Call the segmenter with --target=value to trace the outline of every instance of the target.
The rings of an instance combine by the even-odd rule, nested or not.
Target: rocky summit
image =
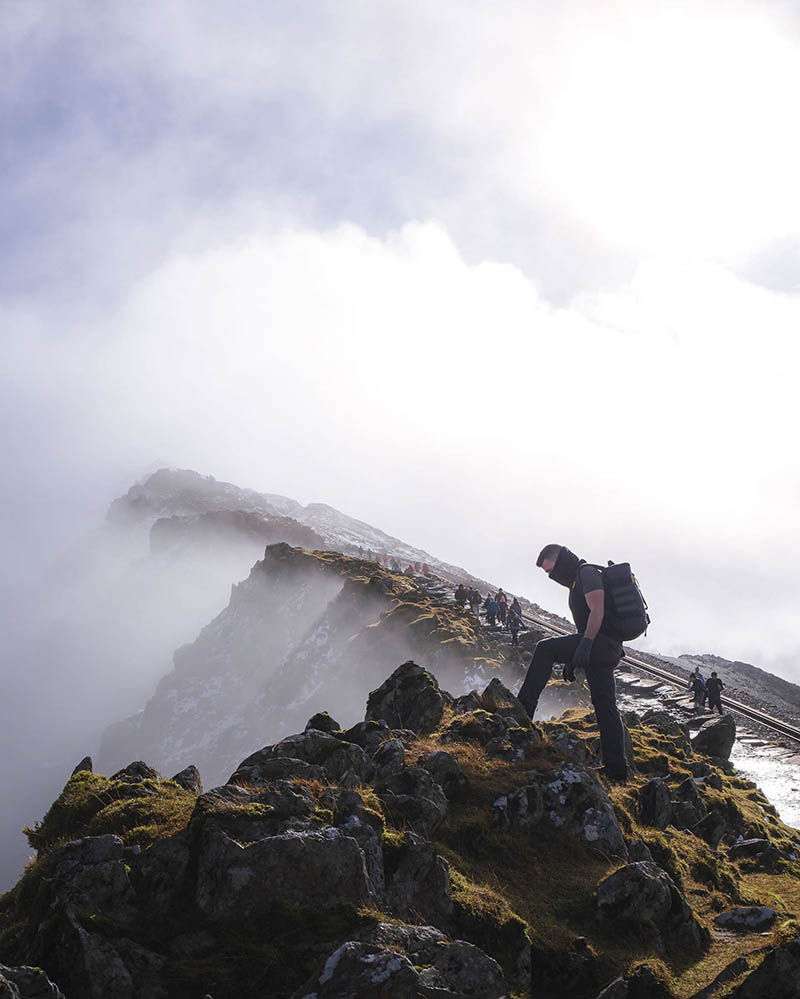
[[[0,898],[0,995],[25,999],[205,999],[353,999],[551,997],[642,999],[646,997],[800,997],[800,833],[784,825],[754,785],[739,778],[722,756],[710,755],[665,713],[627,717],[628,748],[635,775],[627,785],[609,785],[597,773],[598,738],[591,713],[576,707],[551,723],[532,724],[512,692],[497,677],[467,696],[453,697],[424,666],[406,660],[370,692],[363,715],[345,728],[334,711],[320,711],[280,740],[253,750],[234,766],[226,782],[205,791],[197,768],[188,764],[168,780],[140,759],[104,777],[84,758],[42,820],[26,832],[37,855],[15,888]]]

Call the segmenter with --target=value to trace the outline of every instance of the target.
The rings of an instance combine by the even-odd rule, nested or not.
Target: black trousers
[[[627,773],[627,762],[625,757],[623,724],[617,708],[614,669],[622,658],[623,650],[621,644],[601,634],[593,642],[590,662],[586,675],[599,729],[603,762],[608,772],[614,776]],[[554,663],[570,663],[582,636],[576,635],[541,640],[536,644],[532,661],[518,696],[532,719],[538,705],[539,697],[551,676]]]
[[[708,706],[710,713],[716,707],[720,715],[722,715],[723,711],[721,703],[721,699],[720,695],[716,695],[710,694],[708,697]]]

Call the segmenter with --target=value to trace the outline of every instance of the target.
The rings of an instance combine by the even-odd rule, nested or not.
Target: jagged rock
[[[438,997],[452,996],[456,999],[467,997],[471,999],[501,999],[507,995],[507,986],[500,965],[481,950],[468,942],[458,940],[447,946],[440,947],[431,965],[420,972],[418,983],[419,990],[423,996]]]
[[[340,742],[339,748],[329,755],[324,762],[323,768],[328,778],[344,786],[354,786],[358,784],[369,782],[375,775],[375,767],[372,761],[361,747],[353,743],[345,742]]]
[[[630,862],[633,863],[644,861],[653,863],[654,860],[650,850],[642,839],[639,838],[628,845],[628,853]]]
[[[716,848],[726,831],[727,826],[725,818],[720,811],[716,809],[712,809],[692,827],[692,832],[701,838],[711,846]]]
[[[380,780],[400,771],[405,763],[405,748],[399,739],[390,739],[380,745],[373,755],[373,763],[375,767],[377,779]]]
[[[708,943],[708,932],[698,923],[680,891],[666,872],[652,863],[638,862],[622,868],[604,880],[598,888],[597,899],[598,915],[602,922],[612,925],[621,922],[648,928],[654,933],[671,936],[679,946],[691,950],[699,950]]]
[[[74,776],[78,773],[86,771],[93,772],[93,762],[91,756],[85,756],[76,766],[73,770],[71,776]]]
[[[385,882],[382,846],[383,817],[367,808],[362,798],[356,791],[344,790],[336,794],[333,812],[335,826],[345,834],[355,839],[362,851],[371,893],[376,900],[382,900],[384,896]]]
[[[730,854],[733,859],[746,858],[752,860],[753,866],[759,869],[768,870],[773,868],[781,858],[780,851],[766,839],[750,839],[737,842],[730,848]]]
[[[145,900],[157,913],[164,914],[170,911],[175,903],[183,894],[190,856],[189,846],[183,838],[171,837],[156,840],[146,851],[142,852],[131,866],[130,878],[139,899]]]
[[[453,710],[455,714],[469,713],[473,711],[482,709],[483,706],[479,692],[473,690],[464,695],[457,697],[453,703]]]
[[[421,762],[421,766],[429,772],[436,783],[440,785],[449,800],[457,799],[464,791],[467,786],[467,779],[456,759],[449,753],[445,751],[435,751]]]
[[[434,926],[420,926],[397,923],[380,922],[370,927],[361,938],[364,942],[368,942],[386,946],[391,949],[403,951],[415,966],[432,964],[441,947],[447,943],[447,936]]]
[[[588,760],[590,755],[586,742],[575,734],[573,730],[566,726],[559,724],[546,724],[545,729],[546,733],[553,745],[568,762],[574,765],[579,765],[584,763]]]
[[[692,740],[692,746],[695,752],[703,753],[707,756],[719,758],[725,761],[729,759],[731,750],[735,741],[736,733],[735,721],[731,715],[726,714],[715,718],[704,723]]]
[[[484,690],[480,696],[481,707],[491,713],[514,719],[520,726],[530,726],[530,717],[518,698],[497,678],[493,678]]]
[[[543,799],[543,820],[553,826],[606,854],[627,857],[627,848],[614,811],[607,794],[596,777],[587,771],[565,767],[543,775],[533,770],[528,775],[531,783],[541,788]]]
[[[428,832],[436,827],[447,814],[448,806],[447,799],[442,789],[425,769],[418,767],[407,767],[390,774],[376,782],[376,791],[387,813],[396,824],[402,824],[421,832]]]
[[[759,966],[736,988],[730,994],[730,999],[796,999],[800,999],[800,936],[786,945],[775,948],[769,952]]]
[[[707,809],[697,786],[692,778],[687,778],[675,789],[672,813],[672,822],[678,828],[692,828],[706,816]]]
[[[369,754],[373,754],[383,742],[391,737],[391,731],[386,722],[381,719],[357,723],[352,727],[344,732],[344,738],[360,746]]]
[[[639,814],[640,820],[643,824],[665,830],[671,819],[672,815],[672,804],[669,786],[659,777],[654,777],[642,788],[639,797]]]
[[[403,919],[421,917],[434,925],[447,925],[453,913],[453,904],[450,896],[449,867],[445,859],[438,855],[433,844],[408,830],[401,843],[384,854],[384,864],[386,880],[386,905],[391,914]]]
[[[363,851],[355,839],[336,828],[291,830],[243,845],[229,836],[217,823],[209,822],[203,828],[199,851],[195,899],[201,912],[213,920],[225,919],[235,913],[239,919],[255,916],[274,899],[279,898],[285,903],[305,908],[326,909],[345,903],[361,904],[375,901],[367,872]]]
[[[770,928],[779,914],[774,909],[762,906],[739,907],[719,914],[714,920],[715,924],[723,928],[735,930],[741,932],[748,932],[752,931],[759,932]]]
[[[28,967],[7,967],[0,964],[0,996],[4,999],[64,999],[64,995],[40,968]]]
[[[306,731],[310,729],[331,733],[340,730],[340,725],[326,710],[315,714],[310,718],[305,727]]]
[[[111,776],[111,780],[118,781],[125,783],[137,783],[146,780],[155,780],[160,778],[160,774],[155,770],[145,763],[141,761],[136,761]]]
[[[385,949],[373,944],[354,941],[348,941],[335,950],[328,958],[321,972],[295,993],[294,999],[416,999],[418,975],[408,958],[392,950]]]
[[[493,815],[495,823],[502,829],[529,829],[540,821],[544,812],[544,803],[542,789],[539,785],[531,785],[527,787],[518,788],[507,794],[499,796],[493,803]]]
[[[440,690],[438,683],[432,674],[412,661],[408,661],[397,668],[382,685],[369,694],[365,721],[382,719],[392,728],[408,728],[418,734],[431,733],[441,721],[449,696]]]
[[[679,737],[685,735],[685,731],[674,717],[667,711],[663,709],[650,709],[642,716],[641,720],[642,724],[650,726],[663,734],[675,737]]]
[[[530,726],[522,727],[511,725],[503,735],[489,740],[485,745],[486,752],[489,757],[513,761],[521,761],[530,756],[535,748],[541,743],[542,737],[538,730]]]
[[[504,737],[509,727],[507,721],[502,717],[480,709],[469,713],[458,715],[450,722],[442,736],[442,743],[463,742],[473,742],[486,746],[491,740]]]
[[[325,770],[320,766],[290,757],[273,757],[271,753],[272,747],[262,750],[243,761],[229,779],[228,784],[239,784],[259,787],[279,779],[297,778],[324,782],[326,778]],[[269,755],[261,755],[269,751]]]
[[[278,757],[289,757],[295,759],[300,759],[313,764],[323,765],[331,755],[341,748],[342,741],[329,733],[313,729],[308,729],[301,733],[288,736],[272,747],[272,755]]]
[[[170,779],[188,791],[199,795],[203,793],[203,788],[199,770],[193,764],[181,771]]]

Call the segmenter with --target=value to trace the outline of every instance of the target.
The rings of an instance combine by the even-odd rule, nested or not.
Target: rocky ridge
[[[627,719],[629,754],[637,775],[627,786],[606,785],[596,776],[597,734],[590,713],[575,708],[553,723],[532,725],[512,692],[497,679],[458,698],[445,692],[430,672],[409,660],[370,693],[363,719],[344,730],[330,713],[318,713],[300,730],[243,758],[225,783],[204,793],[196,768],[186,767],[169,781],[140,761],[104,778],[83,759],[42,822],[27,832],[38,857],[15,889],[0,899],[0,986],[13,996],[120,997],[124,999],[263,997],[546,997],[786,997],[800,996],[799,834],[781,823],[757,788],[738,778],[723,757],[699,751],[724,749],[725,737],[700,743],[664,711]]]

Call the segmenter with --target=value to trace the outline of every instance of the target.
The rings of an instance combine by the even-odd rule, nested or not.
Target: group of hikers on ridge
[[[487,624],[493,629],[497,629],[498,625],[511,633],[511,645],[517,646],[519,632],[523,629],[522,609],[516,597],[512,597],[510,604],[508,595],[500,588],[496,594],[489,593],[484,599],[476,588],[459,584],[454,593],[454,598],[457,605],[463,608],[468,605],[475,616],[479,617],[481,609],[485,612]]]
[[[712,671],[711,675],[707,681],[700,671],[701,667],[697,666],[691,675],[687,686],[692,692],[694,696],[694,711],[704,711],[707,702],[709,712],[713,712],[715,707],[722,716],[721,692],[724,688],[723,681],[719,679],[717,671]]]

